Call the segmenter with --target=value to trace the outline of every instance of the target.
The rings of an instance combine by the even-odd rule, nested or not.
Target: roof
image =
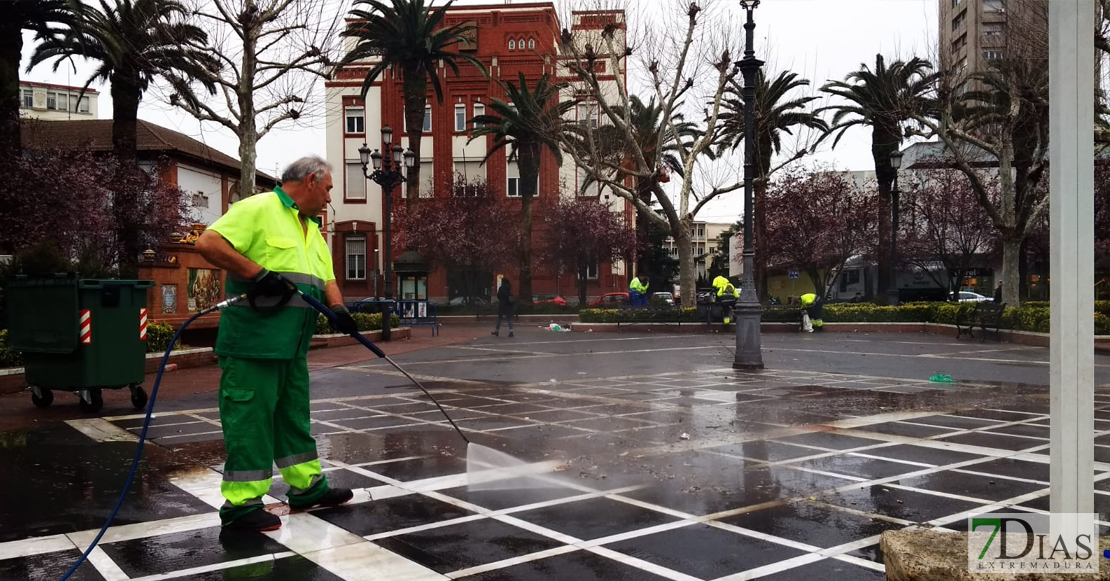
[[[23,119],[22,124],[22,143],[25,148],[48,147],[63,148],[70,147],[93,151],[112,151],[112,129],[113,121],[109,119],[52,121]],[[238,172],[241,166],[238,160],[186,135],[144,120],[138,120],[136,132],[137,150],[141,152],[169,154]],[[277,182],[276,178],[259,171],[256,180]]]
[[[37,87],[59,89],[69,90],[74,92],[81,91],[82,87],[80,86],[74,86],[28,81],[20,81],[20,87],[30,86],[31,87]],[[97,95],[99,94],[97,90],[90,87],[85,90],[85,93],[91,95]]]

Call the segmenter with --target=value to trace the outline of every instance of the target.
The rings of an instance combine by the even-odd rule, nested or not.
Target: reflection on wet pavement
[[[292,543],[278,534],[221,536],[213,498],[223,457],[218,414],[207,408],[158,414],[138,480],[117,520],[119,536],[104,539],[100,561],[84,566],[74,578],[93,580],[167,574],[190,579],[287,579],[328,581],[401,577],[415,580],[456,578],[479,581],[550,579],[592,580],[714,579],[756,569],[759,580],[882,579],[878,534],[919,523],[959,530],[965,513],[998,503],[1012,510],[1047,510],[1047,420],[1044,388],[975,382],[938,386],[926,381],[808,371],[771,370],[761,373],[707,370],[610,379],[590,378],[512,384],[432,382],[444,406],[473,441],[520,459],[555,467],[540,488],[477,491],[466,488],[466,447],[424,395],[407,391],[317,399],[312,404],[313,429],[330,483],[360,491],[351,505],[293,514],[303,537]],[[0,471],[18,469],[19,483],[0,489],[0,579],[56,580],[113,504],[134,449],[131,442],[97,442],[66,424],[57,424],[34,430],[0,433]],[[1098,413],[1104,416],[1096,458],[1110,459],[1110,390],[1103,388]],[[128,416],[105,419],[106,430],[135,434],[141,419]],[[277,474],[270,495],[282,500],[288,489]],[[1099,494],[1097,509],[1108,519],[1110,494]],[[1096,489],[1110,492],[1110,478],[1100,471]],[[288,520],[287,506],[270,507]]]

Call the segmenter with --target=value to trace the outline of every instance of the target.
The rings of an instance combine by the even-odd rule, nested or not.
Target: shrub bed
[[[649,322],[698,322],[702,320],[698,316],[695,308],[675,308],[671,309],[584,309],[579,312],[579,320],[584,323],[626,323]]]
[[[352,313],[352,316],[361,332],[382,330],[382,320],[381,313]],[[331,327],[326,317],[322,314],[318,316],[315,335],[324,335],[337,333]],[[395,313],[391,317],[391,328],[396,328],[400,326],[400,319]]]

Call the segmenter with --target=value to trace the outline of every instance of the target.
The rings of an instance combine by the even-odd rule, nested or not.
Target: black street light
[[[890,255],[890,274],[887,291],[888,299],[888,305],[895,306],[899,304],[900,300],[897,284],[897,269],[898,265],[897,252],[897,239],[899,228],[900,200],[900,192],[898,184],[898,172],[904,155],[901,151],[897,150],[890,155],[889,162],[894,174],[891,192],[891,230],[889,251]]]
[[[755,122],[754,118],[755,84],[757,74],[763,62],[755,58],[753,43],[754,28],[753,11],[760,4],[760,0],[739,0],[748,17],[744,27],[746,39],[744,57],[737,65],[743,75],[744,122],[745,132],[744,159],[744,225],[743,276],[739,298],[734,309],[736,321],[736,344],[733,369],[760,369],[764,367],[761,350],[761,308],[754,281],[754,251],[752,237],[753,205],[754,149]]]
[[[365,177],[381,186],[384,202],[384,270],[385,300],[381,303],[382,325],[382,341],[390,341],[391,331],[390,323],[393,294],[391,239],[391,223],[392,193],[394,189],[405,181],[407,171],[415,165],[415,155],[411,149],[403,149],[399,144],[392,145],[393,131],[387,124],[381,130],[384,155],[376,149],[371,150],[365,142],[359,151],[362,168]],[[371,173],[368,166],[372,166],[373,170]]]

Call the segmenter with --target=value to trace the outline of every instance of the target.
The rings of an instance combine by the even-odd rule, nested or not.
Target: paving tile
[[[1050,468],[1048,463],[1043,463],[1020,460],[1009,458],[1000,458],[986,462],[967,466],[961,470],[972,471],[1011,477],[1048,482]]]
[[[569,421],[559,424],[572,427],[596,431],[609,432],[636,428],[651,427],[654,425],[643,421],[621,417],[605,417],[590,419]]]
[[[678,520],[663,513],[615,500],[604,498],[591,498],[513,514],[517,518],[584,540],[590,540],[650,527]]]
[[[489,510],[500,510],[584,494],[576,489],[553,485],[548,481],[538,481],[531,479],[521,479],[521,484],[517,485],[512,481],[503,482],[504,489],[494,490],[474,490],[466,486],[439,491],[441,494],[476,505]]]
[[[522,416],[528,415],[533,412],[549,411],[553,408],[549,407],[530,403],[509,403],[484,407],[480,408],[480,411],[489,413],[509,415]]]
[[[375,500],[369,502],[312,511],[313,515],[360,536],[367,536],[464,517],[474,514],[470,511],[442,501],[418,494],[412,494],[404,496]]]
[[[828,453],[826,451],[813,448],[781,443],[771,440],[750,440],[745,442],[710,448],[706,451],[714,451],[739,456],[750,459],[761,460],[769,462],[779,462],[802,457]]]
[[[188,580],[193,581],[224,581],[236,579],[248,579],[252,581],[284,581],[288,580],[305,581],[344,581],[340,577],[311,561],[301,556],[291,556],[270,561],[232,567],[206,573],[189,575]]]
[[[464,581],[541,581],[558,580],[591,581],[661,581],[667,579],[651,573],[587,551],[578,551],[528,562],[472,576],[462,577]]]
[[[859,478],[874,479],[884,478],[919,471],[926,468],[920,466],[847,454],[842,454],[834,456],[827,456],[788,464],[787,466],[835,473]]]
[[[1099,515],[1099,520],[1106,521],[1110,521],[1110,495],[1100,493],[1096,492],[1094,496],[1094,509]],[[1050,495],[1047,494],[1035,499],[1021,503],[1017,506],[1032,508],[1046,511],[1050,511]]]
[[[1094,445],[1094,460],[1098,462],[1110,463],[1110,446]],[[1050,448],[1046,448],[1035,452],[1034,453],[1047,456],[1050,455]],[[1043,443],[1048,445],[1048,440]]]
[[[1000,501],[1044,489],[1046,485],[1029,483],[999,478],[994,479],[984,476],[966,474],[950,471],[939,472],[899,481],[898,484],[904,486],[993,501]]]
[[[999,422],[986,419],[941,415],[928,416],[915,418],[905,421],[921,424],[962,429],[972,429],[998,425]]]
[[[984,431],[987,433],[996,433],[1010,435],[1027,436],[1046,439],[1050,438],[1050,427],[1031,424],[1016,424],[1009,426],[994,428]]]
[[[836,450],[845,450],[883,443],[883,441],[828,432],[813,432],[794,436],[777,438],[776,441],[787,443],[805,445]]]
[[[703,579],[712,579],[744,571],[804,554],[796,549],[705,525],[693,525],[614,543],[606,547],[634,557]],[[712,558],[691,558],[695,555],[712,555]]]
[[[935,441],[949,442],[1014,451],[1020,451],[1039,446],[1048,445],[1048,441],[984,432],[975,432],[938,438]]]
[[[491,416],[458,420],[454,422],[462,429],[483,431],[486,430],[532,425],[534,422],[524,420],[508,416]]]
[[[889,521],[859,515],[836,509],[824,504],[805,500],[723,518],[723,522],[786,539],[824,548],[829,548],[880,534],[885,531],[903,528],[903,526]]]
[[[910,444],[896,444],[898,445],[870,449],[862,453],[870,455],[930,464],[938,466],[953,464],[984,457],[982,456],[953,450],[941,449]]]
[[[436,409],[433,403],[427,402],[411,402],[407,403],[390,405],[376,404],[364,406],[376,413],[380,413],[402,415],[409,413],[417,413]]]
[[[466,462],[458,458],[442,455],[436,455],[431,457],[377,464],[363,467],[363,469],[396,480],[406,482],[456,474],[466,473]]]
[[[809,564],[800,566],[767,576],[759,577],[759,581],[812,581],[816,579],[826,579],[840,581],[882,581],[886,578],[885,573],[834,559],[825,559]]]
[[[499,521],[481,519],[373,541],[384,548],[440,573],[445,573],[520,556],[561,546],[561,543]]]
[[[190,531],[104,544],[99,545],[125,573],[132,578],[209,565],[280,552],[287,550],[283,545],[262,534],[228,530],[224,532],[219,526]]]
[[[57,581],[69,570],[83,552],[74,549],[69,550],[3,560],[0,560],[0,579],[11,580],[42,581]],[[73,581],[100,581],[104,579],[91,564],[85,561],[69,579]]]
[[[1028,420],[1037,417],[1030,414],[1008,411],[989,409],[974,409],[970,410],[965,410],[954,412],[951,415],[966,417],[998,420],[1007,422]]]
[[[926,438],[947,433],[951,433],[955,429],[936,426],[927,426],[895,421],[896,422],[887,422],[856,427],[853,430],[865,432],[871,432],[898,435],[917,438]]]
[[[414,420],[402,417],[386,415],[379,415],[371,417],[367,417],[356,419],[335,420],[328,422],[354,430],[365,430],[416,424]],[[374,412],[365,412],[369,414]]]
[[[861,487],[819,496],[818,500],[838,506],[919,523],[927,522],[979,507],[982,504],[933,495],[927,493],[899,489],[881,485],[868,485]]]
[[[355,408],[346,409],[322,412],[312,413],[311,416],[313,420],[333,421],[336,420],[350,419],[377,415],[376,413],[368,410]]]
[[[525,414],[523,415],[531,420],[552,423],[566,421],[596,418],[601,416],[584,411],[570,410],[562,410],[554,410],[542,411]]]

